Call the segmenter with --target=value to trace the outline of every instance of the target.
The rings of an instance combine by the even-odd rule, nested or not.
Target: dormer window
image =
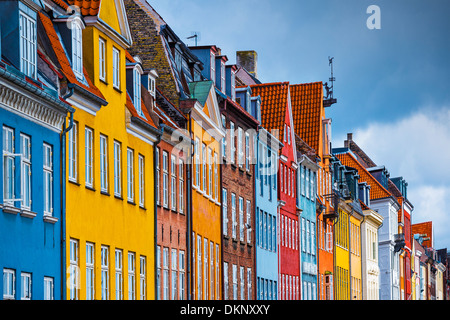
[[[36,63],[37,59],[36,36],[36,20],[27,15],[20,11],[19,20],[20,18],[20,69],[23,73],[32,78],[36,78],[37,74],[37,68]]]
[[[134,104],[137,111],[140,115],[142,115],[141,102],[141,75],[140,71],[138,67],[135,67],[133,71],[133,82],[134,88],[133,86],[134,100]]]
[[[226,90],[225,83],[225,76],[226,78],[225,69],[225,64],[222,60],[221,65],[221,90],[225,95]]]
[[[72,20],[72,67],[75,74],[77,78],[81,79],[83,76],[83,62],[82,55],[83,57],[82,48],[82,27],[81,22],[77,19]]]
[[[236,97],[235,82],[235,72],[231,71],[231,99],[234,101],[236,101]]]
[[[156,97],[156,79],[158,76],[157,71],[153,69],[149,71],[147,76],[148,78],[147,89],[150,94],[153,98],[154,100]]]
[[[246,93],[246,108],[245,106],[246,111],[250,113],[250,102],[251,98],[250,93],[248,90]]]

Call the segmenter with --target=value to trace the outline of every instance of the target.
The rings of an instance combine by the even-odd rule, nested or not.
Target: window
[[[134,95],[133,97],[134,105],[138,114],[142,116],[141,101],[141,75],[138,69],[136,67],[133,71],[133,82],[134,86],[133,91]]]
[[[247,268],[247,300],[252,300],[252,270],[251,268]]]
[[[236,100],[235,87],[235,72],[231,71],[231,98],[234,102]]]
[[[228,282],[228,263],[226,262],[224,262],[223,272],[224,282],[224,300],[228,300],[228,291],[229,287]]]
[[[101,249],[101,299],[104,300],[109,300],[109,247],[105,246],[102,246]]]
[[[101,191],[104,192],[108,192],[108,162],[107,141],[107,137],[102,135],[100,135],[100,161]]]
[[[207,164],[206,159],[207,156],[206,151],[206,144],[202,143],[202,191],[204,191],[205,192],[207,188],[207,181],[206,164]]]
[[[236,151],[235,140],[235,135],[234,122],[230,121],[230,150],[231,156],[230,154],[231,159],[231,163],[234,164],[235,162],[235,155]]]
[[[219,300],[220,298],[220,291],[219,293],[220,288],[219,271],[219,254],[220,256],[219,246],[220,245],[216,244],[216,248],[215,252],[216,256],[215,277],[216,289],[216,299]]]
[[[211,76],[210,81],[211,79],[214,83],[214,84],[216,83],[215,66],[215,56],[213,52],[211,52],[210,55],[211,74]]]
[[[236,237],[236,228],[237,224],[236,219],[236,196],[233,192],[231,195],[232,217],[232,236],[234,240]]]
[[[194,145],[195,163],[195,173],[196,173],[195,177],[195,181],[194,186],[199,187],[200,187],[200,164],[199,145],[199,138],[196,137],[195,140]]]
[[[272,228],[272,239],[273,251],[276,252],[277,248],[277,235],[276,220],[276,216],[273,216],[272,219],[273,219]]]
[[[119,197],[121,196],[121,184],[122,186],[121,177],[121,173],[122,169],[121,162],[121,145],[118,141],[114,141],[114,194]]]
[[[179,298],[180,300],[184,300],[185,298],[185,253],[183,250],[179,250]]]
[[[223,221],[223,235],[226,236],[228,235],[228,216],[227,197],[227,189],[223,188],[222,191],[222,207],[223,213],[222,211]]]
[[[243,167],[243,163],[244,153],[242,141],[243,136],[242,135],[243,131],[242,128],[238,127],[238,138],[237,136],[238,142],[238,164],[241,169]]]
[[[239,223],[240,229],[239,227],[240,235],[240,241],[244,241],[244,201],[242,197],[239,197]]]
[[[225,64],[222,60],[221,63],[221,90],[224,94],[226,92],[225,77],[226,77],[225,72]]]
[[[237,300],[238,298],[238,292],[237,275],[237,265],[233,264],[232,267],[232,272],[233,290],[233,300]]]
[[[218,161],[218,157],[217,153],[214,153],[214,164],[213,162],[214,170],[214,198],[217,202],[218,201],[218,197],[219,181],[218,168],[219,164]]]
[[[85,129],[85,182],[86,186],[91,187],[93,187],[93,130],[87,127]]]
[[[170,206],[172,210],[176,210],[177,208],[177,167],[176,163],[177,159],[174,155],[171,155],[170,158],[170,202]]]
[[[43,147],[44,155],[43,171],[44,173],[44,215],[49,215],[50,217],[53,213],[53,174],[52,147],[49,145],[44,143]]]
[[[247,234],[247,243],[250,243],[251,241],[251,230],[252,232],[251,223],[251,203],[248,199],[246,202],[246,216]]]
[[[163,300],[168,300],[169,298],[169,250],[166,246],[163,249]]]
[[[161,192],[160,185],[160,150],[158,146],[156,149],[156,171],[157,171],[155,179],[156,179],[156,185],[157,195],[157,199],[156,199],[158,206],[160,203],[160,190]]]
[[[144,156],[140,155],[138,157],[138,176],[139,182],[138,180],[139,190],[139,205],[142,207],[146,206],[145,205],[145,165]]]
[[[86,300],[94,300],[95,296],[95,288],[94,267],[94,244],[90,243],[86,243]]]
[[[163,151],[163,159],[162,163],[163,167],[163,203],[164,207],[168,207],[168,162],[168,153],[165,151]]]
[[[127,148],[127,195],[128,201],[133,202],[134,200],[134,151],[131,149]]]
[[[202,299],[202,247],[201,236],[197,234],[197,299],[200,300]]]
[[[75,182],[77,181],[77,147],[77,139],[78,141],[77,132],[77,124],[78,123],[74,122],[72,128],[69,132],[68,137],[68,154],[69,152],[68,158],[69,158],[68,162],[69,180]]]
[[[99,79],[105,81],[106,79],[106,45],[105,40],[104,40],[101,38],[99,38]]]
[[[157,287],[156,294],[156,299],[159,300],[161,299],[161,256],[161,247],[159,246],[157,246],[156,261],[156,289]]]
[[[74,73],[78,79],[83,79],[83,63],[82,56],[83,58],[82,45],[82,29],[80,24],[78,21],[74,20],[72,24],[72,66]]]
[[[115,48],[113,48],[113,87],[120,89],[120,51]]]
[[[172,284],[171,291],[171,300],[177,300],[178,296],[177,287],[177,263],[178,257],[177,250],[172,248],[171,253],[171,286]]]
[[[136,268],[135,253],[129,252],[128,255],[128,300],[135,300],[136,298],[135,292],[136,282]]]
[[[213,163],[212,152],[211,148],[208,148],[208,189],[207,194],[210,196],[212,196],[213,191],[212,186],[213,188],[212,183],[213,179],[212,172]]]
[[[31,274],[22,272],[21,275],[21,300],[31,300],[31,291],[32,293],[31,286]]]
[[[19,12],[20,34],[20,71],[32,78],[37,78],[37,67],[36,63],[37,59],[36,36],[36,23],[34,19],[27,15],[22,12]]]
[[[214,300],[214,277],[214,244],[211,240],[210,242],[210,252],[209,256],[210,270],[209,276],[210,278],[210,286],[209,284],[210,292],[210,300]]]
[[[225,159],[226,157],[226,150],[227,146],[226,135],[223,139],[222,137],[222,155]],[[225,131],[226,129],[226,118],[224,114],[221,115],[222,122],[222,126]]]
[[[69,282],[70,295],[69,293],[70,300],[78,300],[78,285],[79,281],[78,277],[79,277],[78,271],[79,267],[78,262],[78,241],[73,239],[70,239],[70,262],[69,271],[70,275],[68,284]]]
[[[44,300],[54,300],[54,279],[51,277],[44,277]]]
[[[290,146],[291,142],[291,139],[290,126],[287,126],[287,135],[288,143]]]
[[[250,162],[251,164],[250,156],[251,158],[250,151],[250,138],[249,133],[246,132],[245,135],[245,160],[246,158],[245,165],[246,171],[250,171]]]
[[[31,210],[31,139],[28,135],[21,134],[20,136],[21,142],[20,140],[21,148],[21,180],[22,201],[21,205],[23,209]]]
[[[14,133],[13,129],[7,127],[3,127],[3,173],[3,189],[4,205],[14,206],[15,188],[14,184],[15,178],[15,168],[14,161],[15,163],[14,144]]]
[[[123,257],[122,250],[116,248],[115,253],[115,288],[116,292],[115,299],[118,300],[122,300],[123,298]]]
[[[178,194],[179,200],[179,212],[182,213],[184,212],[184,163],[182,159],[179,159],[179,167],[178,165],[179,171],[179,196]]]
[[[241,265],[239,274],[240,276],[240,299],[243,300],[245,299],[245,281],[244,276],[245,278],[244,270],[244,266],[243,268]]]
[[[209,283],[208,276],[209,263],[208,258],[208,239],[204,238],[203,253],[203,277],[204,281],[203,285],[204,289],[204,296],[205,300],[208,300],[209,298],[208,293],[209,295],[208,287]]]
[[[4,300],[11,299],[15,299],[15,270],[9,269],[4,269],[3,272],[3,298]]]
[[[146,300],[146,289],[147,291],[146,282],[146,258],[145,256],[141,256],[140,259],[140,300]]]
[[[316,247],[315,230],[315,223],[313,222],[311,222],[310,227],[311,246],[311,254],[314,255],[315,255]]]
[[[305,252],[306,252],[306,222],[305,218],[302,218],[301,222],[302,232],[302,251]]]

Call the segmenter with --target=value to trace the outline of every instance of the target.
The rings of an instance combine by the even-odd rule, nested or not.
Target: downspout
[[[193,300],[192,291],[192,280],[193,282],[192,265],[193,261],[191,261],[192,257],[192,251],[191,253],[193,239],[191,238],[192,229],[192,171],[193,164],[192,145],[193,141],[192,138],[189,151],[190,164],[187,168],[186,172],[187,176],[187,185],[186,189],[187,193],[187,215],[186,219],[187,227],[187,237],[186,235],[187,243],[186,249],[187,255],[187,269],[188,275],[187,279],[188,283],[187,284],[188,300]],[[189,112],[188,117],[188,133],[191,138],[191,117]]]
[[[360,244],[362,244],[362,235],[363,225],[365,222],[366,217],[363,212],[360,230]],[[361,277],[362,277],[366,278],[364,273],[363,270],[362,252],[362,248],[360,245],[361,259]],[[364,294],[365,286],[364,287],[365,280],[364,282],[362,278],[361,280],[361,286],[362,300],[364,300]],[[367,249],[367,246],[366,247]],[[366,255],[367,257],[367,254]]]
[[[155,300],[156,300],[158,292],[157,291],[158,289],[156,284],[157,282],[157,259],[156,255],[157,251],[157,229],[158,231],[157,222],[157,200],[159,189],[156,188],[154,183],[154,256],[156,257],[154,260],[154,267],[155,287],[154,291],[155,295]],[[153,151],[153,169],[154,175],[157,171],[156,163],[157,159],[159,161],[157,158],[157,146],[160,142],[162,136],[164,132],[164,126],[160,126],[161,133],[158,135],[154,144]]]
[[[66,133],[72,129],[73,125],[73,113],[75,112],[70,112],[70,119],[69,126],[65,128],[61,134],[60,145],[61,152],[60,153],[61,174],[60,178],[61,188],[61,299],[66,301],[66,274],[65,270],[66,252],[66,219],[65,215],[66,209],[66,147]],[[64,96],[62,100],[65,100],[71,96],[72,96],[74,92],[74,88],[73,84],[69,83],[68,85],[69,89],[69,93]],[[64,125],[65,127],[66,121],[65,119]]]

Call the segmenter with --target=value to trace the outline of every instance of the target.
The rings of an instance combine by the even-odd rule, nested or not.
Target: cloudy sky
[[[450,0],[284,0],[233,0],[223,1],[199,0],[147,0],[187,45],[194,45],[194,41],[186,39],[194,32],[200,33],[199,45],[215,44],[228,56],[230,64],[235,62],[235,52],[239,50],[256,50],[258,54],[258,77],[263,82],[288,81],[293,84],[329,80],[328,56],[334,57],[335,97],[339,101],[326,111],[333,122],[333,145],[341,148],[347,132],[353,132],[353,138],[378,165],[386,165],[392,177],[403,176],[408,182],[408,198],[414,204],[413,223],[433,221],[435,248],[450,247],[450,232],[446,231],[450,224],[450,115],[450,39],[448,33],[450,29]],[[367,20],[372,16],[366,11],[371,4],[380,7],[381,29],[369,30]]]

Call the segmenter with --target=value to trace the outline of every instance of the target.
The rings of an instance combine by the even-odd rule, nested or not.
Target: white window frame
[[[54,278],[50,277],[44,277],[44,296],[43,294],[44,300],[54,300]]]
[[[212,177],[213,169],[213,162],[212,149],[208,147],[208,188],[207,192],[208,196],[212,197],[213,195],[213,175]]]
[[[106,41],[100,37],[99,38],[99,79],[105,81],[106,81]]]
[[[85,185],[92,188],[93,186],[94,177],[93,166],[94,166],[93,157],[94,150],[93,149],[93,138],[94,134],[93,129],[86,127],[85,130]]]
[[[170,185],[171,189],[171,208],[172,210],[176,210],[177,202],[177,186],[176,167],[177,167],[176,163],[177,163],[175,155],[171,154],[171,181]]]
[[[217,202],[219,198],[218,192],[219,188],[219,179],[218,170],[219,166],[218,161],[218,154],[216,153],[214,153],[214,160],[213,164],[214,168],[214,198]]]
[[[72,127],[68,134],[68,154],[69,180],[73,182],[77,182],[78,164],[78,142],[77,129],[78,123],[74,122]]]
[[[233,300],[237,300],[238,299],[238,295],[237,272],[237,265],[233,264],[232,267],[232,274],[233,294]]]
[[[43,143],[44,161],[43,165],[44,181],[44,216],[53,216],[53,157],[52,148],[49,144]]]
[[[121,197],[122,193],[122,173],[121,152],[121,143],[117,141],[114,141],[114,195],[120,197]]]
[[[86,263],[85,261],[86,266],[86,300],[94,300],[95,298],[95,271],[94,273],[95,267],[95,248],[93,243],[86,242]]]
[[[199,147],[200,141],[198,137],[196,137],[194,141],[194,145],[195,165],[195,179],[194,186],[198,188],[200,188],[200,156],[199,151],[200,153]]]
[[[239,225],[240,237],[240,241],[244,242],[245,238],[244,240],[244,201],[243,197],[239,197]]]
[[[32,78],[37,79],[37,31],[36,20],[31,17],[23,12],[19,10],[19,17],[20,39],[20,71]]]
[[[250,136],[248,132],[245,132],[245,160],[246,158],[245,165],[246,171],[250,171],[251,158],[250,149]]]
[[[240,297],[239,295],[240,300],[245,300],[245,275],[244,270],[245,270],[243,266],[240,266],[239,270],[239,274],[240,290]]]
[[[178,266],[177,268],[178,254],[177,249],[171,249],[171,300],[177,300],[178,296],[177,283],[178,285]]]
[[[226,155],[227,143],[226,134],[225,137],[222,138],[222,157],[226,159]],[[221,117],[222,122],[222,126],[226,133],[226,118],[224,114],[222,114]]]
[[[231,163],[234,164],[235,164],[236,154],[235,135],[235,126],[233,121],[230,121],[230,155]]]
[[[78,79],[83,79],[83,56],[82,33],[82,26],[79,20],[76,19],[72,21],[71,30],[72,28],[72,68],[75,75]]]
[[[201,236],[197,234],[197,299],[200,300],[202,299],[202,245]]]
[[[181,250],[179,250],[179,259],[178,263],[179,269],[179,300],[184,300],[185,298],[185,251]]]
[[[220,259],[220,255],[219,244],[216,244],[215,247],[215,258],[216,263],[215,268],[215,278],[216,290],[215,297],[216,295],[216,300],[219,300],[220,298],[220,281],[219,276],[220,272],[219,267]]]
[[[101,191],[107,193],[108,191],[108,138],[104,135],[100,134],[100,177]]]
[[[144,256],[140,256],[140,266],[139,270],[140,276],[140,300],[146,300],[146,292],[147,288],[146,277],[146,257]]]
[[[251,268],[247,268],[247,300],[252,300],[252,270]]]
[[[161,248],[158,244],[156,252],[156,296],[156,300],[160,300],[161,298]]]
[[[236,228],[237,224],[236,219],[236,197],[235,193],[231,193],[231,200],[232,218],[232,238],[235,239],[236,239]]]
[[[5,126],[3,126],[3,185],[3,204],[5,205],[14,206],[14,202],[21,199],[15,199],[15,157],[20,156],[20,154],[14,154],[15,146],[14,144],[15,138],[13,129]]]
[[[228,263],[226,262],[224,262],[223,270],[224,286],[224,300],[228,300],[229,281],[228,276]]]
[[[78,240],[70,239],[70,253],[69,260],[70,264],[69,271],[70,274],[69,287],[70,292],[69,297],[70,300],[78,300],[79,274],[79,253]]]
[[[169,300],[169,250],[167,247],[163,247],[163,300]]]
[[[134,105],[138,114],[142,116],[143,115],[142,111],[141,98],[141,74],[139,70],[136,66],[133,70],[133,99]]]
[[[209,269],[209,263],[208,259],[209,253],[208,255],[209,249],[209,242],[207,238],[204,238],[203,241],[203,280],[204,294],[204,298],[205,300],[209,300],[209,289],[208,291],[209,285],[209,279],[208,275]]]
[[[178,209],[180,213],[183,213],[184,211],[184,161],[181,159],[179,159],[178,170],[178,176],[179,182],[178,180],[179,185],[178,190],[179,188],[178,198],[179,202]]]
[[[161,201],[161,188],[160,177],[161,179],[160,172],[160,149],[158,146],[156,149],[156,178],[155,176],[156,182],[157,195],[156,200],[158,205],[160,205]]]
[[[138,157],[138,172],[139,200],[139,206],[143,208],[145,207],[145,159],[143,155],[139,154]]]
[[[27,272],[21,272],[21,300],[31,300],[32,290],[32,274]]]
[[[21,209],[31,210],[32,199],[31,196],[31,187],[32,183],[31,174],[31,137],[27,135],[20,133],[21,157],[21,200],[22,198],[21,205]]]
[[[134,202],[134,150],[130,148],[127,148],[127,200],[131,202]]]
[[[215,295],[214,280],[215,275],[214,272],[214,244],[211,240],[210,242],[210,246],[209,259],[210,269],[209,274],[210,282],[209,286],[210,290],[210,300],[214,300]]]
[[[251,223],[251,202],[250,200],[246,200],[246,215],[247,233],[247,243],[250,243],[251,241],[251,230],[252,232]]]
[[[222,93],[226,94],[226,84],[225,80],[226,76],[225,71],[225,64],[222,60],[221,62],[221,89]]]
[[[162,162],[163,176],[162,182],[163,188],[162,187],[163,193],[163,206],[167,208],[168,208],[169,202],[168,179],[168,174],[169,159],[169,155],[167,151],[163,150]]]
[[[206,166],[207,162],[206,157],[207,156],[206,151],[206,144],[204,143],[202,143],[202,183],[201,190],[204,192],[206,192],[207,186],[206,187],[207,181],[207,177]]]
[[[136,298],[136,254],[133,252],[128,252],[128,300],[135,300]]]
[[[123,298],[123,251],[120,249],[115,249],[115,299],[118,300],[122,300]]]
[[[238,164],[239,168],[242,168],[244,163],[244,156],[243,143],[242,138],[243,140],[243,131],[241,127],[238,127],[238,138],[237,136],[238,142]]]
[[[226,188],[222,188],[222,207],[223,213],[222,211],[223,223],[223,235],[226,236],[228,235],[228,211],[227,194],[227,190]]]
[[[117,89],[120,89],[120,51],[114,47],[113,48],[112,50],[113,54],[113,87]]]
[[[109,284],[110,280],[109,275],[109,247],[105,246],[101,246],[101,299],[104,300],[109,300],[109,288],[110,288]]]
[[[16,287],[15,280],[15,270],[7,268],[3,268],[3,299],[6,300],[14,300],[15,298],[15,285]]]
[[[216,83],[215,66],[215,56],[213,52],[211,50],[210,55],[211,72],[211,80],[212,80],[215,85]]]

